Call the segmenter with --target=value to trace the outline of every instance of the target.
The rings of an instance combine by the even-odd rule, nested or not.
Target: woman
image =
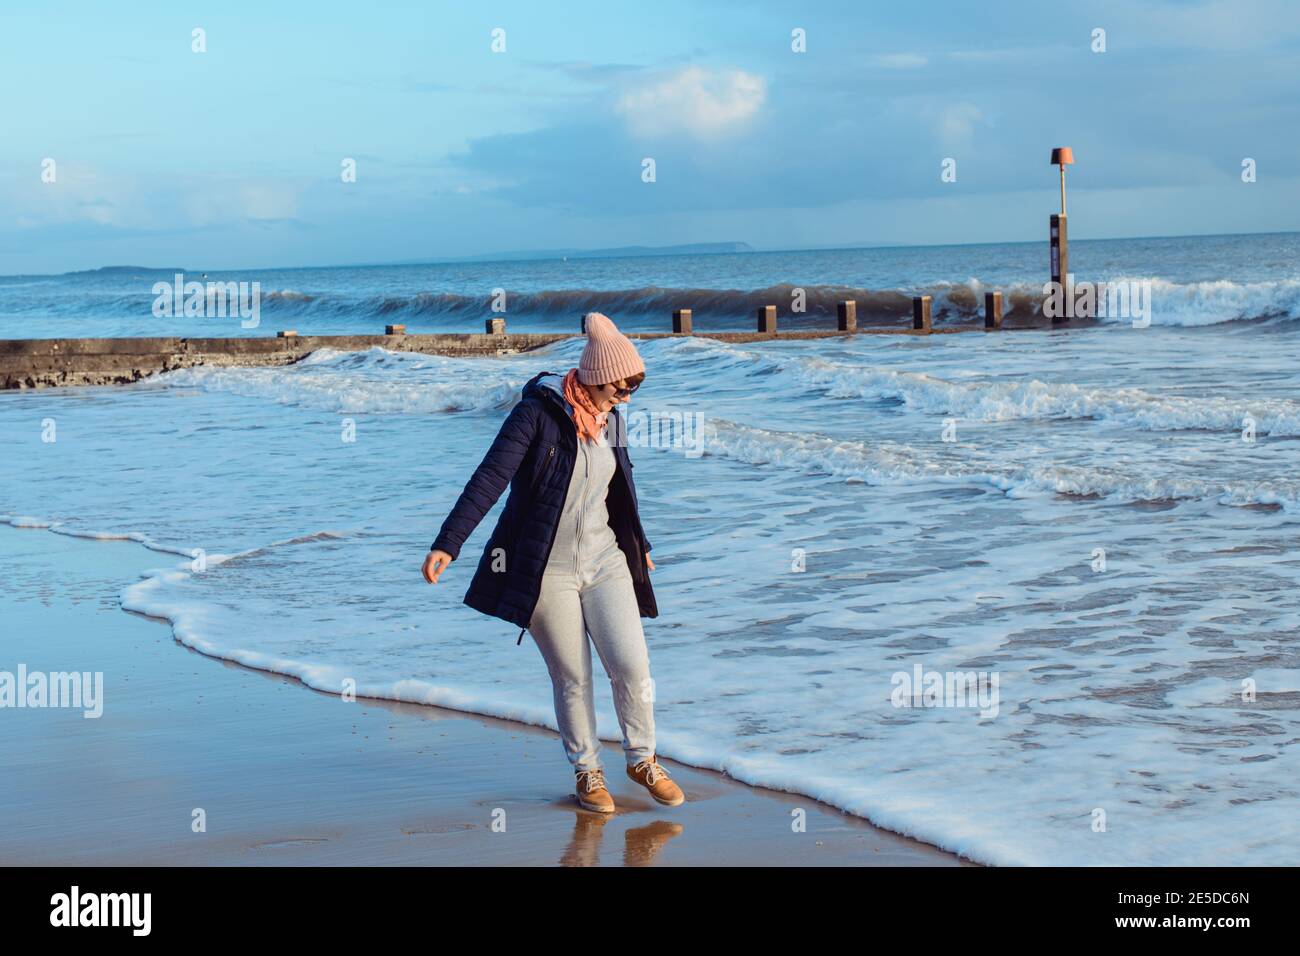
[[[587,341],[578,366],[562,376],[544,371],[531,379],[441,528],[423,565],[423,575],[432,584],[457,556],[464,542],[510,483],[511,491],[463,601],[480,612],[507,620],[528,631],[540,650],[552,680],[556,718],[566,755],[575,770],[577,802],[586,809],[606,813],[615,810],[600,764],[588,632],[611,682],[629,778],[644,786],[661,805],[676,806],[685,801],[682,792],[655,758],[652,681],[640,617],[658,616],[648,572],[654,568],[641,524],[618,404],[625,403],[645,378],[645,365],[631,342],[600,312],[585,316]],[[614,443],[607,434],[607,420],[612,417]]]

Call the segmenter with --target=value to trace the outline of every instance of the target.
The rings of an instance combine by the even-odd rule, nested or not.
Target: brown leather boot
[[[645,786],[655,800],[662,805],[677,806],[684,802],[684,793],[669,777],[668,771],[656,762],[654,754],[649,760],[643,760],[635,765],[627,767],[627,775],[633,780]]]
[[[616,807],[607,789],[603,769],[594,770],[576,772],[576,796],[580,805],[587,810],[604,813],[613,813]]]

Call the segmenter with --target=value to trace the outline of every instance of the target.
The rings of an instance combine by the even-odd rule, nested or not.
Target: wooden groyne
[[[513,354],[529,351],[584,334],[581,330],[573,333],[506,333],[504,318],[486,319],[484,334],[406,334],[404,325],[388,326],[384,335],[300,336],[288,329],[273,337],[182,338],[178,337],[26,339],[0,340],[0,390],[131,383],[162,372],[198,366],[238,367],[291,365],[317,350],[359,351],[378,346],[388,350],[463,357]],[[932,329],[930,296],[915,298],[912,327],[857,327],[855,302],[839,303],[837,329],[777,331],[775,306],[760,307],[756,329],[750,332],[693,332],[691,309],[674,310],[672,332],[627,332],[630,339],[653,339],[694,335],[731,343],[840,337],[847,335],[922,335],[1001,330],[1001,293],[990,293],[986,298],[985,325]]]

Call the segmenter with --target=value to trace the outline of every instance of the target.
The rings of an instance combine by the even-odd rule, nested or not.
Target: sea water
[[[1292,236],[1184,241],[1183,264],[1161,277],[1139,261],[1155,242],[1110,249],[1096,276],[1158,279],[1151,327],[1111,321],[1068,330],[724,344],[697,337],[638,342],[649,375],[625,412],[646,419],[700,416],[703,455],[662,440],[631,448],[660,616],[644,621],[654,675],[659,754],[760,784],[797,791],[981,861],[1002,864],[1294,864],[1300,861],[1300,656],[1299,652],[1300,392],[1294,357],[1300,335]],[[129,537],[158,551],[158,570],[122,585],[122,607],[170,619],[178,639],[206,653],[302,678],[320,690],[419,701],[555,727],[550,686],[541,655],[510,626],[460,603],[504,496],[434,587],[418,569],[443,520],[529,377],[574,366],[583,343],[575,338],[527,355],[463,359],[386,352],[318,353],[291,368],[187,369],[130,386],[0,394],[0,513],[9,523],[75,535]],[[804,280],[754,263],[715,275],[724,257],[700,257],[671,266],[701,288],[767,289]],[[996,676],[996,707],[940,695],[899,698],[900,676]],[[39,327],[143,333],[150,320],[147,296],[135,319],[68,308]],[[898,295],[929,283],[890,250],[848,257],[894,276]],[[667,267],[624,260],[621,302],[648,294]],[[570,262],[523,266],[540,289],[565,290]],[[602,737],[617,741],[618,727],[603,675],[595,698]],[[811,253],[820,285],[855,287],[853,275]],[[996,279],[998,287],[1034,282],[1030,265]],[[0,313],[15,319],[14,281],[0,291]],[[639,313],[606,310],[620,327],[636,327]],[[557,782],[567,769],[556,743]],[[562,320],[538,310],[538,326]],[[788,828],[784,817],[753,826]]]

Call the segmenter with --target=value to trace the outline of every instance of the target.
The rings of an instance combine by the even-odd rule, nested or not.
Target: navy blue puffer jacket
[[[520,641],[538,601],[543,572],[550,555],[578,451],[576,429],[561,395],[538,382],[547,372],[539,373],[526,383],[519,399],[443,524],[430,550],[443,550],[456,560],[467,538],[509,485],[511,490],[498,522],[487,542],[464,599],[465,605],[520,626]],[[628,563],[641,617],[655,618],[658,612],[644,556],[651,549],[640,522],[631,462],[626,445],[615,438],[625,434],[617,404],[609,413],[609,433],[617,464],[606,499],[609,522]],[[494,551],[499,553],[494,571]]]

